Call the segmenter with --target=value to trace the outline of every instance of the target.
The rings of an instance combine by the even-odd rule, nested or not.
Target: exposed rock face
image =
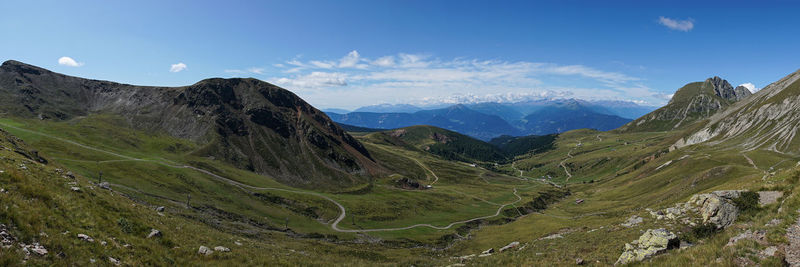
[[[730,226],[735,221],[738,216],[739,212],[738,208],[730,201],[733,199],[738,198],[740,194],[739,191],[716,191],[709,194],[700,194],[692,196],[689,202],[699,208],[698,211],[702,217],[703,223],[713,223],[718,228],[724,228]]]
[[[752,94],[744,87],[744,91],[735,89],[725,80],[716,76],[701,82],[689,83],[677,91],[667,105],[619,128],[622,131],[664,131],[679,128],[693,123],[709,117],[717,112],[726,108],[732,104],[748,97]]]
[[[713,86],[716,95],[728,100],[733,101],[737,101],[742,99],[752,94],[746,87],[740,86],[734,88],[725,80],[717,76],[714,77],[709,79],[709,80]]]
[[[675,145],[679,147],[710,141],[708,145],[715,145],[729,141],[742,149],[765,149],[785,153],[800,153],[800,141],[797,137],[797,130],[800,126],[800,74],[800,70],[787,76],[765,87],[756,94],[746,98],[722,112],[710,117],[709,122],[705,127],[678,141]]]
[[[194,153],[198,156],[212,156],[241,168],[268,175],[282,182],[296,186],[313,187],[319,185],[348,186],[385,171],[371,156],[364,146],[334,123],[322,112],[308,104],[292,92],[256,79],[208,79],[185,87],[147,87],[71,77],[15,61],[7,61],[0,66],[0,111],[15,116],[53,120],[63,120],[95,114],[115,115],[122,126],[155,133],[165,133],[174,137],[189,139],[205,147]]]
[[[669,249],[677,248],[679,245],[679,241],[676,235],[663,228],[661,229],[649,229],[638,239],[635,245],[630,243],[625,244],[625,251],[620,256],[615,264],[625,264],[637,261],[640,261],[646,258],[651,257],[664,252]]]

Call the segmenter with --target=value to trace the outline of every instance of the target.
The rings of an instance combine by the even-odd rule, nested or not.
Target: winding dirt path
[[[268,187],[258,187],[245,184],[213,173],[203,169],[188,165],[177,165],[169,164],[159,160],[135,158],[110,151],[93,147],[48,134],[17,127],[0,122],[1,126],[39,135],[83,148],[107,154],[124,159],[125,160],[107,160],[101,162],[137,161],[146,162],[150,162],[174,168],[180,168],[191,169],[200,172],[224,182],[242,189],[259,190],[278,191],[302,194],[315,196],[326,200],[336,205],[340,210],[340,215],[335,219],[331,225],[332,230],[339,232],[357,233],[366,232],[394,231],[405,230],[421,227],[426,227],[441,230],[448,229],[455,225],[495,217],[499,215],[504,207],[515,204],[523,199],[517,193],[517,188],[514,188],[512,193],[517,197],[517,200],[510,203],[500,205],[495,214],[459,221],[453,222],[445,226],[437,226],[430,224],[417,224],[405,227],[389,228],[367,229],[341,229],[338,225],[346,216],[346,209],[342,204],[327,196],[314,192]],[[431,170],[415,159],[411,158],[432,174],[436,179],[434,182],[438,181],[438,176]],[[98,162],[96,161],[87,161],[90,162]]]

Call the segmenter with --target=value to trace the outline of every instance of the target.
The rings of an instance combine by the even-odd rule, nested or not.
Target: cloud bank
[[[585,65],[570,65],[542,62],[486,60],[458,58],[452,59],[442,59],[423,54],[402,53],[367,57],[354,50],[339,59],[305,59],[297,58],[272,65],[279,74],[265,80],[293,91],[313,104],[322,107],[352,108],[379,103],[405,103],[425,105],[477,102],[514,102],[532,99],[574,97],[590,100],[627,100],[645,104],[658,105],[665,103],[669,99],[645,85],[643,79],[619,72],[603,70]]]

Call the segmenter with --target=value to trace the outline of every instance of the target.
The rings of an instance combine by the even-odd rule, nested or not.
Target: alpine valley
[[[439,266],[478,265],[593,265],[638,264],[668,266],[756,264],[773,266],[800,263],[800,243],[796,212],[800,207],[800,137],[796,135],[800,120],[800,72],[791,73],[754,94],[717,76],[680,87],[667,105],[632,120],[623,117],[645,112],[638,106],[567,99],[506,103],[479,103],[427,109],[410,106],[374,106],[343,114],[318,110],[290,91],[257,79],[208,79],[183,87],[138,86],[73,77],[12,60],[0,66],[0,204],[1,265],[389,265]]]

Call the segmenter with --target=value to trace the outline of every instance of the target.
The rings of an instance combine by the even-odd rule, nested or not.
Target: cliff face
[[[701,82],[690,83],[677,90],[670,101],[667,105],[627,124],[619,128],[620,131],[666,131],[680,128],[705,119],[736,102],[745,99],[751,95],[750,91],[745,88],[734,88],[725,80],[716,76]]]
[[[0,68],[0,111],[12,116],[29,117],[51,120],[64,120],[94,114],[112,114],[123,118],[129,123],[125,127],[154,132],[163,132],[175,137],[189,139],[203,145],[203,149],[193,152],[200,156],[213,156],[239,167],[267,175],[287,184],[306,187],[351,185],[383,171],[360,143],[330,120],[324,113],[313,107],[291,92],[271,84],[255,79],[208,79],[185,87],[147,87],[71,77],[15,61],[7,61]]]

